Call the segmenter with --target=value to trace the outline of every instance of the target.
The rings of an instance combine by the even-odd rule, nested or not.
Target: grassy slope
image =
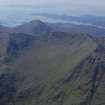
[[[15,72],[19,73],[20,78],[19,79],[17,83],[17,96],[21,96],[21,94],[25,95],[25,102],[23,101],[21,101],[25,104],[20,103],[19,105],[47,105],[61,105],[62,98],[58,98],[60,93],[62,97],[64,96],[62,92],[61,91],[62,89],[60,88],[56,90],[56,86],[58,86],[60,85],[60,81],[64,78],[64,76],[68,74],[69,73],[67,72],[72,73],[73,68],[77,65],[91,53],[93,52],[96,47],[96,45],[88,36],[79,34],[77,35],[71,35],[70,33],[69,37],[66,37],[62,39],[49,39],[49,41],[41,41],[40,44],[36,45],[36,44],[25,54],[20,57],[13,65],[10,65]],[[68,104],[68,101],[72,99],[71,103],[80,101],[79,92],[80,91],[72,91],[75,93],[70,93],[73,95],[69,95],[67,99],[65,99],[65,105],[70,105],[70,101]],[[68,93],[71,91],[72,87],[64,85],[64,86],[61,87]],[[30,98],[31,94],[32,96],[30,100]],[[55,96],[55,101],[53,100],[54,98]],[[51,101],[47,101],[50,100],[51,98]],[[30,96],[29,97],[29,98],[26,97]],[[29,94],[28,92],[29,90]]]

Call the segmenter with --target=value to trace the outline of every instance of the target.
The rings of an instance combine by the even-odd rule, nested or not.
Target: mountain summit
[[[23,25],[17,26],[15,29],[17,32],[24,33],[37,36],[38,35],[42,34],[40,33],[45,33],[50,31],[50,27],[45,23],[39,20],[33,20],[33,21],[26,23]]]

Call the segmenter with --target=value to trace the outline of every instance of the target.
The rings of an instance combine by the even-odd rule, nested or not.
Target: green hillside
[[[65,83],[66,79],[74,72],[74,68],[78,65],[85,59],[96,49],[97,45],[88,35],[82,34],[76,34],[57,32],[52,32],[50,33],[46,33],[42,34],[43,38],[36,38],[38,37],[31,38],[29,37],[34,37],[26,34],[10,34],[9,40],[8,44],[9,50],[7,50],[7,57],[11,58],[13,59],[9,59],[9,61],[2,65],[5,72],[1,74],[1,78],[4,80],[0,82],[5,90],[5,95],[3,95],[1,100],[0,103],[4,103],[5,100],[5,105],[74,105],[81,102],[83,99],[82,94],[77,88],[75,91],[75,86],[70,85],[69,83]],[[27,41],[27,38],[30,39],[28,45],[23,45],[25,44],[23,43]],[[79,84],[77,79],[75,83]],[[3,81],[5,81],[5,85],[2,84]],[[14,43],[10,44],[11,40]],[[14,49],[14,44],[17,49]],[[11,87],[7,89],[5,88],[7,88],[6,86]],[[11,56],[14,55],[15,53],[15,56]],[[73,79],[72,80],[74,83]],[[9,83],[7,82],[10,81]],[[1,93],[2,95],[2,90]]]

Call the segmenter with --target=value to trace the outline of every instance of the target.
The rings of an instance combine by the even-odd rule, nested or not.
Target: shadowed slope
[[[88,56],[94,51],[96,47],[96,43],[94,43],[92,39],[88,36],[83,34],[74,34],[58,32],[50,33],[43,34],[44,37],[36,41],[35,39],[34,42],[27,51],[28,52],[25,52],[17,58],[15,60],[13,63],[8,64],[8,67],[13,74],[13,72],[17,75],[16,90],[15,98],[19,101],[15,101],[15,103],[20,102],[20,105],[23,103],[26,105],[52,105],[61,105],[62,103],[65,92],[64,91],[63,93],[61,88],[65,88],[63,87],[67,85],[62,86],[60,85],[63,80],[63,79],[70,71],[71,73],[73,72],[73,68],[77,65],[84,59]],[[70,87],[70,91],[72,87],[71,86],[67,88],[69,89]],[[16,38],[15,40],[17,40],[18,39],[15,37],[12,38]],[[75,93],[78,94],[78,93],[79,92]],[[61,87],[59,88],[56,87]]]

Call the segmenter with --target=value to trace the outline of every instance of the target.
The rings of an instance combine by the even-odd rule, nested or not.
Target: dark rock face
[[[14,105],[16,90],[16,78],[14,74],[8,73],[4,73],[0,75],[0,105],[6,105],[10,103],[13,103]]]
[[[32,45],[33,41],[36,40],[35,37],[25,34],[19,33],[13,33],[15,34],[11,34],[10,37],[7,49],[7,57],[5,59],[6,62],[10,61],[10,59],[14,58],[22,54],[23,51],[27,48]]]
[[[102,98],[101,93],[103,91],[104,93],[104,89],[105,75],[105,48],[102,43],[101,43],[94,52],[91,56],[87,57],[84,61],[79,64],[69,76],[65,78],[63,84],[70,84],[72,85],[74,81],[74,89],[76,85],[77,88],[78,86],[77,90],[81,91],[81,93],[84,94],[80,97],[84,97],[82,101],[83,102],[81,102],[75,105],[105,105],[100,101],[102,101],[101,98]],[[82,79],[78,82],[80,83],[75,84],[75,81],[79,80],[80,77]],[[101,88],[102,90],[98,90]],[[100,93],[100,97],[99,95]]]

